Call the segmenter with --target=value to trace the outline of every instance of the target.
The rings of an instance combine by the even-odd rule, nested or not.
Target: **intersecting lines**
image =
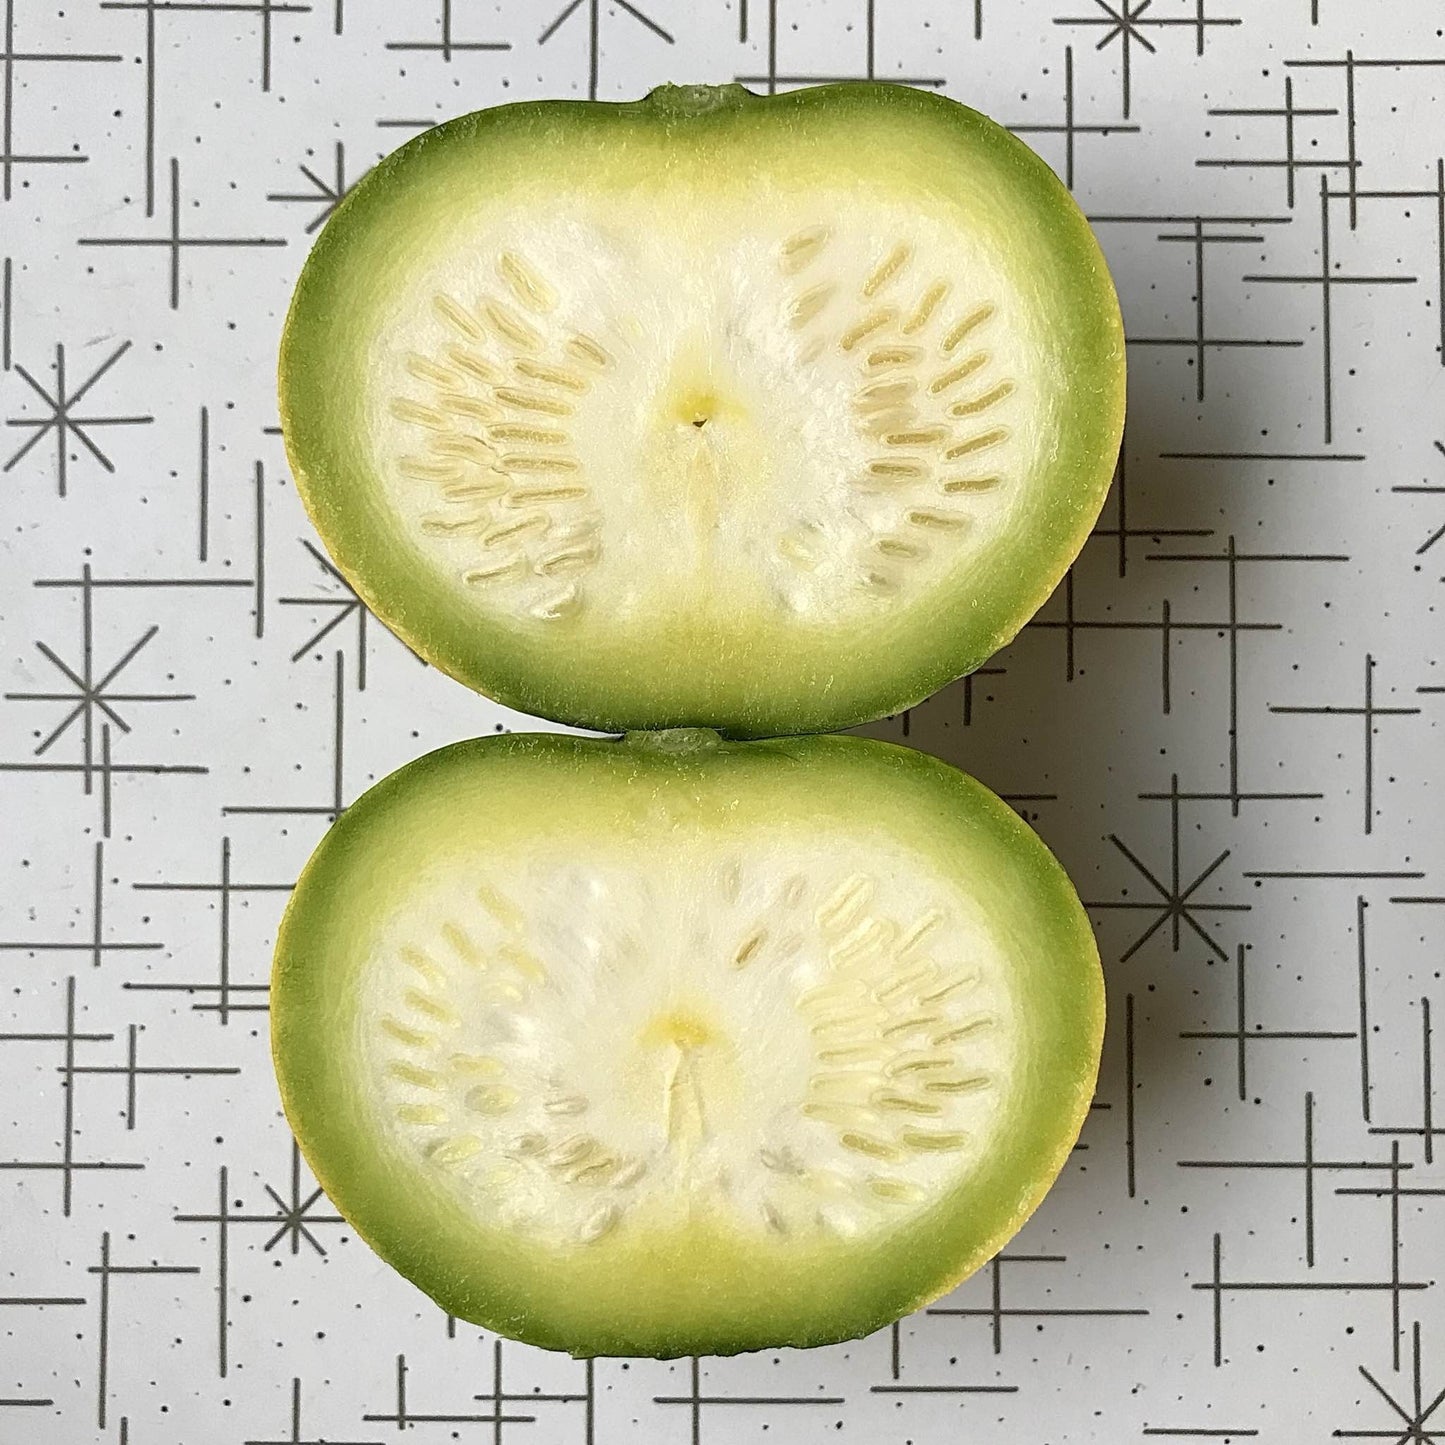
[[[310,1437],[302,1435],[302,1383],[299,1377],[292,1377],[291,1388],[290,1433],[283,1438],[261,1439],[248,1439],[244,1445],[382,1445],[376,1440],[365,1441],[342,1440],[332,1435],[321,1437]]]
[[[46,409],[43,415],[6,418],[6,426],[30,430],[30,435],[4,464],[3,471],[8,473],[28,454],[49,436],[54,435],[56,451],[56,472],[58,496],[66,497],[71,439],[77,442],[111,475],[116,467],[91,433],[98,428],[151,424],[155,418],[150,415],[79,415],[73,410],[130,349],[132,342],[125,341],[97,366],[74,392],[68,392],[65,346],[57,343],[55,350],[53,393],[40,383],[30,371],[17,362],[13,368]]]
[[[121,61],[121,55],[59,51],[17,50],[15,42],[15,0],[4,0],[4,24],[3,47],[0,51],[0,199],[10,200],[13,190],[13,173],[16,166],[81,163],[89,158],[79,152],[47,154],[16,152],[14,135],[15,98],[18,87],[17,67],[24,64],[112,63]]]
[[[1285,1158],[1275,1153],[1264,1159],[1191,1159],[1178,1161],[1178,1168],[1203,1170],[1246,1171],[1264,1170],[1297,1172],[1302,1176],[1304,1199],[1303,1222],[1305,1234],[1305,1263],[1310,1269],[1315,1265],[1316,1219],[1316,1174],[1320,1172],[1343,1171],[1388,1172],[1395,1176],[1410,1165],[1400,1165],[1397,1151],[1391,1159],[1382,1161],[1320,1158],[1315,1152],[1314,1095],[1307,1091],[1305,1098],[1303,1147],[1301,1157],[1296,1159]]]
[[[331,615],[291,654],[291,661],[296,662],[319,647],[334,631],[354,617],[356,624],[356,645],[357,649],[356,684],[358,692],[366,689],[368,644],[367,629],[370,613],[344,576],[310,540],[305,539],[302,545],[322,570],[326,579],[340,586],[342,596],[281,597],[281,604],[315,610],[329,611]]]
[[[1417,716],[1423,711],[1418,707],[1382,706],[1374,702],[1374,672],[1376,664],[1372,656],[1366,653],[1362,704],[1328,704],[1311,706],[1271,705],[1271,713],[1291,715],[1339,716],[1358,718],[1363,722],[1363,781],[1364,833],[1372,833],[1377,810],[1375,804],[1375,750],[1379,718]]]
[[[237,983],[232,977],[232,926],[235,901],[250,894],[289,893],[293,884],[277,882],[238,882],[232,875],[232,841],[227,835],[221,841],[218,877],[214,881],[135,882],[132,886],[137,890],[214,896],[218,923],[218,969],[216,982],[194,981],[175,983],[148,981],[125,981],[122,986],[129,990],[200,994],[205,996],[191,1005],[193,1011],[216,1013],[220,1024],[228,1026],[234,1013],[265,1012],[267,983]]]
[[[1077,119],[1074,74],[1074,49],[1070,46],[1064,50],[1063,121],[1009,123],[1006,128],[1017,135],[1063,135],[1065,145],[1065,159],[1064,178],[1066,186],[1072,189],[1075,185],[1077,138],[1083,135],[1107,136],[1112,133],[1138,133],[1141,127],[1126,122],[1102,123],[1081,122]]]
[[[199,1266],[182,1266],[162,1265],[153,1262],[147,1265],[116,1265],[112,1263],[110,1231],[102,1233],[99,1265],[88,1267],[87,1272],[99,1276],[99,1307],[97,1389],[97,1423],[103,1430],[106,1425],[108,1404],[110,1331],[110,1306],[113,1283],[117,1278],[195,1275],[200,1273]]]
[[[88,762],[92,759],[97,719],[102,716],[123,733],[129,734],[133,728],[116,707],[145,703],[193,701],[196,694],[168,692],[118,692],[112,686],[159,631],[159,625],[153,623],[99,678],[95,677],[90,611],[85,614],[82,660],[74,668],[45,643],[36,641],[36,648],[69,687],[61,691],[8,692],[5,700],[60,704],[67,709],[58,724],[45,734],[34,750],[35,757],[43,755],[79,721],[83,740],[83,753]]]
[[[267,199],[272,202],[302,204],[318,208],[304,228],[306,235],[319,231],[351,188],[346,179],[344,142],[338,140],[335,144],[333,174],[330,180],[323,179],[312,167],[300,162],[297,168],[311,187],[309,191],[294,193],[269,193]]]
[[[1144,13],[1151,10],[1154,0],[1118,0],[1117,6],[1105,0],[1093,0],[1096,10],[1088,15],[1056,18],[1054,23],[1062,26],[1095,28],[1103,31],[1094,48],[1102,51],[1118,42],[1121,53],[1122,113],[1127,120],[1131,112],[1133,47],[1137,45],[1148,54],[1157,54],[1157,48],[1145,33],[1149,28],[1188,27],[1195,31],[1196,55],[1204,55],[1207,31],[1212,27],[1241,25],[1239,17],[1221,18],[1206,15],[1205,0],[1194,0],[1192,16],[1165,16]]]
[[[863,13],[864,65],[862,72],[844,70],[827,73],[781,73],[779,66],[779,0],[769,0],[766,42],[766,70],[764,74],[737,75],[735,80],[744,85],[764,86],[769,95],[776,94],[780,86],[871,81],[876,79],[878,0],[862,0]],[[946,83],[940,77],[890,75],[886,78],[892,83],[922,88],[940,88]],[[744,44],[748,40],[745,13],[740,38]]]
[[[1392,1441],[1397,1445],[1436,1445],[1445,1440],[1445,1415],[1435,1418],[1445,1403],[1445,1384],[1427,1403],[1422,1359],[1421,1326],[1418,1320],[1412,1324],[1412,1365],[1409,1396],[1404,1404],[1364,1365],[1359,1366],[1359,1373],[1399,1421],[1384,1416],[1390,1423],[1384,1428],[1336,1428],[1331,1434],[1338,1439],[1369,1439]]]
[[[589,64],[588,97],[597,100],[600,69],[600,40],[602,0],[571,0],[545,27],[538,37],[538,45],[545,45],[585,6],[589,24]],[[641,9],[625,0],[611,0],[616,8],[669,45],[675,44],[675,37]]]
[[[795,1407],[839,1406],[845,1403],[844,1398],[819,1394],[803,1395],[742,1396],[725,1394],[704,1394],[701,1387],[702,1371],[700,1357],[689,1356],[689,1393],[682,1395],[659,1395],[653,1397],[653,1404],[686,1407],[690,1410],[690,1437],[693,1442],[701,1442],[703,1413],[710,1407]]]
[[[1032,1319],[1132,1317],[1147,1317],[1151,1311],[1143,1307],[1021,1307],[1006,1304],[1003,1266],[1016,1264],[1049,1265],[1067,1263],[1067,1256],[1051,1254],[1003,1253],[995,1256],[973,1281],[987,1280],[991,1298],[987,1306],[935,1306],[926,1310],[929,1315],[965,1318],[981,1318],[990,1321],[993,1353],[997,1355],[1003,1352],[1003,1321],[1009,1318]]]
[[[298,1256],[303,1239],[321,1257],[327,1253],[313,1229],[346,1224],[340,1215],[324,1212],[326,1201],[319,1185],[302,1195],[300,1151],[293,1138],[291,1149],[289,1197],[267,1183],[263,1187],[275,1208],[265,1213],[247,1213],[242,1199],[232,1200],[227,1166],[219,1168],[216,1212],[212,1213],[176,1213],[173,1222],[214,1226],[217,1266],[217,1348],[218,1376],[226,1377],[229,1367],[230,1230],[234,1226],[260,1226],[269,1231],[262,1250],[269,1253],[284,1240],[289,1242],[291,1256]]]
[[[533,1424],[537,1420],[535,1415],[495,1410],[489,1413],[472,1411],[458,1412],[417,1411],[414,1407],[414,1398],[405,1353],[396,1357],[395,1382],[395,1408],[391,1413],[369,1412],[362,1415],[363,1422],[393,1424],[399,1434],[420,1424],[491,1424],[494,1428],[494,1442],[502,1439],[501,1426],[512,1424]],[[587,1361],[589,1387],[592,1377],[592,1365]],[[586,1445],[592,1445],[592,1436],[589,1429]]]
[[[290,3],[286,0],[100,0],[100,9],[141,13],[144,17],[145,122],[144,145],[145,184],[145,216],[154,215],[155,191],[156,114],[159,87],[157,77],[157,23],[159,15],[253,15],[259,17],[261,91],[270,92],[275,17],[308,14],[312,7],[307,3]]]
[[[1172,779],[1174,798],[1171,814],[1169,881],[1165,882],[1118,835],[1110,834],[1108,840],[1128,861],[1158,896],[1153,899],[1122,899],[1086,901],[1085,908],[1150,912],[1156,915],[1120,957],[1120,962],[1127,961],[1168,922],[1171,929],[1171,951],[1177,953],[1181,948],[1182,930],[1186,925],[1220,959],[1228,959],[1228,952],[1199,921],[1199,914],[1249,911],[1251,905],[1196,899],[1197,891],[1211,878],[1230,855],[1230,849],[1223,850],[1188,882],[1184,882],[1181,859],[1181,838],[1178,781],[1176,774]]]
[[[440,54],[444,62],[450,63],[456,54],[470,52],[507,51],[512,48],[510,42],[498,41],[470,41],[456,39],[453,28],[453,11],[455,0],[441,0],[439,34],[436,39],[387,42],[386,49],[394,51],[409,51],[432,52]]]
[[[1192,335],[1162,336],[1127,335],[1129,345],[1186,349],[1192,353],[1198,402],[1206,398],[1206,358],[1212,350],[1301,348],[1304,342],[1296,338],[1218,336],[1210,334],[1206,325],[1205,257],[1210,247],[1239,244],[1262,245],[1266,238],[1256,231],[1263,226],[1289,224],[1289,217],[1209,217],[1199,216],[1160,218],[1161,223],[1181,228],[1164,230],[1157,235],[1159,242],[1183,244],[1189,248],[1194,279]],[[1134,220],[1133,216],[1107,219]],[[1212,228],[1223,224],[1223,232]]]
[[[169,254],[169,305],[172,310],[179,310],[181,288],[182,256],[186,250],[269,248],[286,246],[286,238],[266,237],[233,237],[189,234],[181,228],[182,198],[179,161],[172,157],[169,167],[169,226],[166,234],[161,236],[88,237],[78,239],[78,245],[103,248],[164,248]]]
[[[65,1026],[62,1032],[26,1031],[0,1032],[0,1043],[57,1043],[62,1046],[61,1085],[62,1113],[58,1145],[60,1157],[56,1159],[21,1159],[0,1161],[0,1171],[23,1173],[57,1171],[61,1174],[63,1215],[70,1216],[73,1196],[73,1177],[76,1172],[111,1170],[141,1170],[142,1163],[102,1160],[76,1160],[75,1155],[75,1086],[77,1045],[111,1041],[114,1033],[79,1032],[76,1028],[76,979],[72,976],[66,980]]]
[[[1418,278],[1412,275],[1391,273],[1387,274],[1341,273],[1332,257],[1330,204],[1333,194],[1329,189],[1327,176],[1320,175],[1320,220],[1319,271],[1303,273],[1257,273],[1243,276],[1244,282],[1266,284],[1317,286],[1320,292],[1321,308],[1321,346],[1323,374],[1323,439],[1327,445],[1334,440],[1334,327],[1335,288],[1341,287],[1415,284]]]

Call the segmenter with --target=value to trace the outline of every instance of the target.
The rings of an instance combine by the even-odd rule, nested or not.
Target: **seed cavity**
[[[897,406],[905,402],[918,391],[918,383],[916,379],[909,377],[877,382],[860,389],[854,399],[855,408],[863,412],[872,412]]]
[[[814,226],[801,231],[783,241],[780,247],[780,264],[784,274],[795,274],[816,259],[829,240],[831,233],[826,226]]]
[[[863,874],[855,874],[843,882],[833,894],[819,906],[815,913],[815,922],[825,934],[834,935],[841,934],[858,919],[873,897],[876,887],[874,881]]]
[[[869,353],[865,363],[870,370],[878,370],[898,366],[908,366],[916,364],[922,357],[922,349],[914,346],[891,346],[878,348]]]
[[[871,299],[888,285],[907,265],[913,254],[913,248],[905,243],[898,243],[864,282],[862,288],[863,299]]]
[[[756,956],[765,943],[767,936],[765,930],[759,929],[749,935],[738,948],[735,952],[732,960],[735,967],[740,969],[746,967]]]
[[[585,1244],[597,1241],[613,1229],[617,1223],[621,1213],[615,1204],[609,1203],[598,1210],[589,1217],[578,1230],[577,1235],[578,1241]]]
[[[936,1047],[940,1047],[991,1029],[996,1026],[997,1021],[992,1014],[983,1014],[956,1028],[933,1036],[930,1042]]]
[[[543,1104],[544,1111],[550,1115],[559,1116],[578,1115],[586,1112],[589,1106],[587,1097],[576,1093],[568,1093],[550,1096]]]
[[[956,402],[949,409],[949,415],[956,417],[962,417],[976,415],[986,411],[1012,394],[1016,388],[1012,381],[1003,381],[978,397],[973,399]]]
[[[440,318],[456,332],[469,341],[478,342],[485,340],[485,332],[480,324],[465,307],[444,293],[439,293],[433,297],[433,307]]]
[[[406,1061],[394,1061],[388,1065],[387,1072],[390,1077],[417,1087],[429,1090],[440,1090],[442,1083],[441,1076],[431,1069],[424,1068]]]
[[[880,1198],[901,1203],[916,1203],[927,1197],[927,1192],[921,1186],[902,1179],[883,1176],[872,1176],[868,1181],[868,1187],[871,1193]]]
[[[577,334],[570,338],[565,346],[565,350],[571,355],[601,370],[606,370],[615,364],[615,359],[607,349],[596,339],[586,334]]]
[[[765,1199],[760,1202],[760,1212],[767,1226],[775,1232],[781,1235],[789,1234],[789,1226],[781,1213],[771,1201]]]
[[[802,330],[818,317],[836,292],[836,286],[831,283],[823,283],[804,292],[793,300],[788,307],[788,323],[795,330]]]
[[[922,1100],[910,1095],[886,1089],[875,1092],[870,1098],[870,1102],[879,1109],[925,1116],[937,1116],[943,1114],[943,1107],[935,1102]]]
[[[441,1023],[457,1023],[457,1015],[449,1006],[419,989],[407,989],[403,996],[408,1005],[414,1010],[425,1014]]]
[[[506,386],[498,386],[493,393],[498,401],[516,410],[555,416],[570,416],[575,410],[571,403],[552,394]]]
[[[464,1162],[481,1152],[484,1143],[474,1134],[460,1134],[450,1140],[442,1142],[430,1151],[430,1157],[437,1163],[448,1166]]]
[[[451,426],[443,412],[434,407],[423,404],[409,398],[399,397],[390,401],[388,408],[391,415],[398,420],[440,431],[446,430]]]
[[[928,474],[929,470],[927,464],[919,460],[887,458],[879,458],[869,462],[867,470],[871,477],[883,479],[921,478]]]
[[[1007,428],[997,427],[975,435],[945,450],[943,455],[945,459],[951,461],[963,456],[989,449],[1006,441],[1010,434]]]
[[[893,1161],[905,1157],[904,1151],[889,1141],[873,1135],[850,1131],[839,1136],[839,1142],[844,1148],[869,1157]]]
[[[537,314],[544,314],[554,309],[558,301],[557,293],[522,257],[513,252],[503,252],[498,259],[498,272],[520,304]]]
[[[882,438],[885,445],[901,447],[934,446],[948,438],[950,431],[946,426],[937,425],[909,430],[894,431],[884,434]]]
[[[950,530],[965,528],[971,525],[972,519],[965,515],[932,508],[918,508],[909,511],[906,515],[906,520],[912,525],[929,529]]]
[[[985,352],[975,352],[953,367],[935,377],[930,383],[928,389],[931,395],[940,395],[955,386],[987,365],[991,357]]]
[[[996,308],[991,304],[986,302],[967,315],[952,327],[945,335],[942,342],[942,350],[946,353],[952,353],[971,334],[994,316]]]
[[[946,282],[940,280],[932,283],[924,292],[914,310],[902,324],[901,329],[904,334],[914,334],[925,327],[940,303],[947,295],[949,288]]]
[[[903,1143],[910,1149],[921,1152],[946,1152],[959,1150],[965,1147],[969,1140],[969,1135],[961,1131],[935,1132],[910,1126],[903,1129],[900,1136]]]
[[[404,1104],[397,1107],[395,1114],[396,1118],[403,1122],[428,1126],[437,1126],[447,1123],[449,1116],[447,1110],[443,1106],[427,1104]]]
[[[497,1085],[485,1085],[469,1089],[464,1098],[465,1107],[474,1112],[486,1115],[499,1116],[510,1112],[519,1101],[519,1095],[512,1089]]]
[[[380,1022],[381,1029],[398,1042],[408,1047],[423,1048],[430,1046],[434,1041],[434,1035],[421,1031],[403,1023],[389,1014],[383,1016]]]
[[[922,1084],[926,1091],[955,1095],[979,1092],[990,1087],[993,1081],[988,1075],[975,1075],[966,1077],[956,1077],[929,1079]]]
[[[896,310],[891,307],[883,307],[872,312],[845,330],[839,338],[839,347],[846,352],[852,351],[863,340],[896,319]]]

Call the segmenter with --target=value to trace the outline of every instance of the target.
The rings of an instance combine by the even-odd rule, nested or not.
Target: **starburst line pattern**
[[[296,167],[312,188],[308,191],[289,193],[284,192],[268,193],[268,201],[286,204],[308,204],[320,208],[308,222],[304,229],[306,235],[312,235],[323,226],[351,188],[346,180],[344,143],[338,140],[335,144],[332,180],[325,180],[309,165],[302,163]]]
[[[151,424],[155,418],[151,415],[77,415],[73,409],[101,380],[131,348],[132,343],[126,340],[112,352],[73,393],[68,393],[66,352],[63,344],[56,344],[54,367],[55,380],[53,393],[40,383],[32,373],[17,362],[13,368],[48,411],[42,416],[6,418],[6,426],[29,429],[32,433],[4,464],[3,471],[8,473],[51,434],[55,435],[58,496],[67,496],[71,438],[80,443],[108,474],[115,474],[115,464],[90,433],[95,428]]]

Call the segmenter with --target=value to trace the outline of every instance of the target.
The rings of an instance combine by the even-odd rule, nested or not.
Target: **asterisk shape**
[[[158,632],[160,627],[153,625],[97,680],[93,678],[93,664],[89,657],[77,671],[44,642],[36,642],[37,649],[71,686],[67,691],[6,693],[7,700],[72,703],[59,724],[36,746],[35,756],[43,755],[78,722],[82,723],[89,756],[97,712],[124,733],[132,731],[130,725],[116,709],[117,703],[190,700],[188,694],[122,693],[111,690],[111,686]]]
[[[110,416],[102,415],[76,415],[74,408],[132,346],[127,340],[108,356],[72,394],[67,392],[65,347],[57,343],[55,361],[55,388],[53,394],[40,384],[26,368],[17,363],[13,369],[27,384],[48,410],[43,416],[7,418],[7,426],[33,429],[32,434],[6,462],[2,471],[9,472],[51,433],[56,437],[58,494],[63,497],[67,494],[67,469],[70,438],[80,443],[108,473],[114,474],[114,464],[91,435],[91,430],[101,427],[146,424],[154,421],[151,415]]]

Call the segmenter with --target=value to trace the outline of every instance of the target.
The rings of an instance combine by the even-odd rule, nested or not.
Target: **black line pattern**
[[[1439,627],[1445,534],[1445,110],[1439,5],[1207,0],[431,0],[410,7],[358,0],[0,0],[0,1415],[0,1441],[373,1445],[394,1438],[584,1445],[655,1441],[1259,1440],[1445,1441],[1445,1108],[1441,1056],[1445,836],[1439,825],[1445,661]],[[1028,629],[976,674],[871,731],[959,761],[1040,828],[1088,899],[1111,991],[1099,1096],[1059,1184],[1021,1236],[950,1295],[866,1341],[810,1352],[632,1362],[550,1357],[444,1315],[371,1258],[318,1187],[283,1123],[267,1057],[268,960],[282,908],[316,838],[374,778],[431,747],[520,721],[464,693],[389,638],[314,539],[287,475],[270,382],[277,329],[308,243],[381,152],[456,111],[542,93],[624,99],[660,82],[740,79],[759,91],[882,78],[949,93],[1001,118],[1047,159],[1090,216],[1119,283],[1129,349],[1132,415],[1109,501],[1077,563]]]

